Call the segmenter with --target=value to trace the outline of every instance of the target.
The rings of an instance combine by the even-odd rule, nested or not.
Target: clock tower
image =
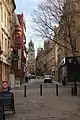
[[[35,56],[34,43],[31,41],[33,40],[30,41],[28,47],[29,45],[28,52],[28,73],[34,75],[35,75]]]

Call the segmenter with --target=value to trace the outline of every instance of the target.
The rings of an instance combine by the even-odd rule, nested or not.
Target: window
[[[5,22],[5,26],[7,26],[7,15],[5,11],[4,16]]]
[[[11,31],[11,21],[9,19],[9,31]]]
[[[3,7],[1,5],[1,20],[3,23]]]
[[[17,44],[21,44],[21,40],[19,35],[17,38]]]
[[[31,60],[33,60],[33,54],[31,52]]]
[[[10,43],[8,38],[8,50],[10,47]]]
[[[6,37],[5,40],[5,53],[8,53],[8,45]]]
[[[7,0],[6,1],[9,5],[9,0]]]
[[[3,50],[3,35],[2,33],[2,37],[1,46]]]

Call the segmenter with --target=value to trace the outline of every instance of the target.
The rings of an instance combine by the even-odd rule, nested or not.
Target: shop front
[[[9,80],[10,68],[10,64],[6,61],[8,60],[6,60],[2,57],[1,56],[0,63],[0,83],[3,81],[7,80],[8,82]]]

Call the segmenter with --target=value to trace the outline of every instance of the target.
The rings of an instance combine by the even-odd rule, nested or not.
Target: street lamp
[[[55,81],[55,67],[53,67],[52,70],[52,76]]]

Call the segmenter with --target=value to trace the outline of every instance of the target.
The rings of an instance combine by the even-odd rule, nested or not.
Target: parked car
[[[45,75],[44,79],[44,83],[52,83],[52,79],[51,75]]]
[[[31,78],[34,79],[36,78],[35,75],[31,75]]]

